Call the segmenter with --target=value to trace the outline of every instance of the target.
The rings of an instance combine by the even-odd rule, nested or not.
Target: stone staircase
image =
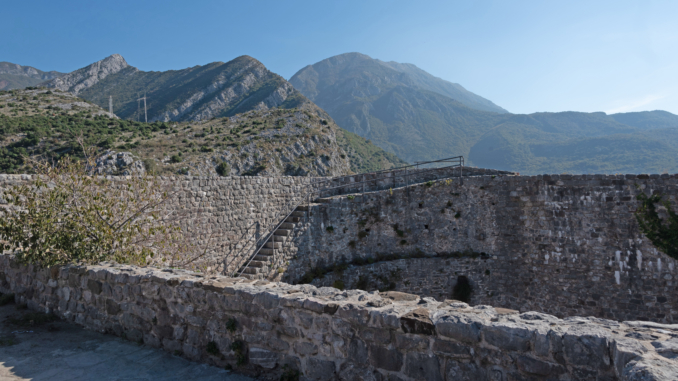
[[[239,276],[249,279],[265,279],[271,272],[277,270],[272,267],[275,265],[277,257],[284,253],[285,245],[288,241],[292,239],[292,234],[297,223],[304,221],[309,209],[309,205],[299,205],[292,213],[279,227],[249,263],[245,262],[242,267],[238,270],[238,274],[243,273]]]

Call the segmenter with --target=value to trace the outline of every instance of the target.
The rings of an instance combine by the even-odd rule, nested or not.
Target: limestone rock
[[[92,169],[95,174],[102,175],[141,175],[145,174],[145,168],[142,161],[135,157],[129,152],[123,152],[107,151],[96,159],[96,164]]]

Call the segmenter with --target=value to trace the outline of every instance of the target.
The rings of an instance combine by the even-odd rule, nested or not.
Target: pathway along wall
[[[484,176],[464,178],[463,185],[456,179],[366,194],[364,200],[360,195],[332,197],[313,207],[311,220],[303,235],[297,235],[297,255],[290,262],[283,279],[293,283],[313,279],[315,285],[391,289],[431,296],[441,300],[452,297],[452,289],[461,275],[467,277],[474,288],[470,304],[485,304],[525,311],[539,311],[560,316],[594,316],[618,320],[647,320],[661,322],[678,322],[678,298],[676,261],[661,253],[639,232],[634,215],[638,203],[635,197],[639,191],[665,194],[675,208],[678,186],[678,175],[580,175],[540,176]],[[322,277],[322,273],[339,263],[357,260],[359,265],[337,270]],[[395,255],[425,257],[392,261]]]
[[[17,303],[27,303],[30,309],[51,313],[94,330],[113,334],[195,360],[219,366],[231,366],[242,372],[276,380],[301,373],[301,380],[594,380],[675,380],[678,376],[678,326],[644,322],[616,322],[593,318],[570,318],[561,320],[553,316],[532,312],[520,314],[487,306],[470,307],[463,303],[441,303],[429,298],[395,292],[381,294],[257,281],[218,276],[210,278],[180,270],[157,270],[127,266],[71,266],[43,269],[15,264],[7,254],[0,257],[0,292],[14,293]]]

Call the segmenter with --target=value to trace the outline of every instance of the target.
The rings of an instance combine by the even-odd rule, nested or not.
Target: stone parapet
[[[14,293],[18,303],[26,303],[30,309],[51,313],[90,329],[115,335],[218,366],[230,365],[243,372],[277,380],[282,373],[300,371],[302,380],[583,380],[665,380],[678,378],[678,365],[675,360],[678,350],[678,326],[641,322],[616,322],[602,319],[577,317],[562,319],[536,312],[523,313],[486,306],[470,307],[464,303],[453,301],[438,302],[433,299],[395,292],[342,291],[332,288],[239,279],[220,276],[208,277],[180,270],[142,268],[116,265],[55,267],[46,269],[16,264],[9,255],[0,256],[0,291]]]

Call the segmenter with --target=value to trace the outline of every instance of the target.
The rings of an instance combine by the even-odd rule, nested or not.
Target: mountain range
[[[528,174],[545,173],[568,173],[653,172],[678,171],[677,149],[678,116],[662,111],[619,114],[568,112],[555,113],[511,114],[493,103],[454,84],[435,77],[412,65],[380,61],[359,53],[348,53],[326,59],[297,71],[290,81],[299,91],[326,111],[343,128],[369,139],[377,145],[409,162],[431,160],[459,155],[465,156],[471,165],[517,171]]]
[[[63,75],[63,73],[53,71],[45,72],[30,66],[23,66],[7,62],[0,62],[0,90],[22,89],[26,87],[37,85],[37,84]]]
[[[260,62],[248,56],[242,56],[226,63],[217,62],[185,69],[160,72],[146,72],[129,65],[122,56],[115,54],[90,65],[41,84],[41,86],[67,91],[107,109],[110,96],[113,101],[113,112],[123,119],[145,120],[144,105],[138,98],[146,96],[146,110],[148,121],[196,121],[228,116],[252,110],[262,110],[276,108],[291,109],[308,102],[292,85],[283,78],[271,72]]]
[[[23,154],[49,160],[80,151],[74,140],[82,133],[88,145],[96,145],[105,150],[130,151],[159,173],[189,173],[195,175],[254,175],[335,176],[381,169],[406,163],[359,136],[338,127],[327,113],[302,95],[281,77],[268,71],[261,63],[251,57],[243,56],[226,63],[219,62],[178,71],[158,72],[143,72],[131,66],[119,55],[113,55],[76,71],[54,78],[23,90],[0,91],[0,172],[23,172]],[[136,108],[137,96],[130,90],[142,85],[146,89],[149,123],[144,123]],[[114,111],[124,119],[113,121],[108,118],[119,118],[104,111],[110,96],[118,100]]]
[[[526,174],[549,173],[630,173],[678,171],[678,116],[664,111],[615,114],[574,112],[514,114],[457,84],[435,77],[414,65],[383,61],[358,53],[348,53],[326,59],[301,69],[288,81],[273,73],[253,57],[242,56],[226,63],[217,62],[185,69],[160,72],[145,72],[131,66],[120,55],[113,55],[86,67],[67,74],[58,73],[38,85],[66,91],[106,109],[112,95],[114,113],[123,119],[144,121],[143,101],[138,100],[146,94],[148,122],[205,122],[217,118],[230,117],[252,111],[281,110],[303,110],[342,127],[336,134],[336,140],[352,158],[351,168],[361,171],[388,167],[402,163],[429,160],[459,155],[464,155],[470,165],[517,171]]]

